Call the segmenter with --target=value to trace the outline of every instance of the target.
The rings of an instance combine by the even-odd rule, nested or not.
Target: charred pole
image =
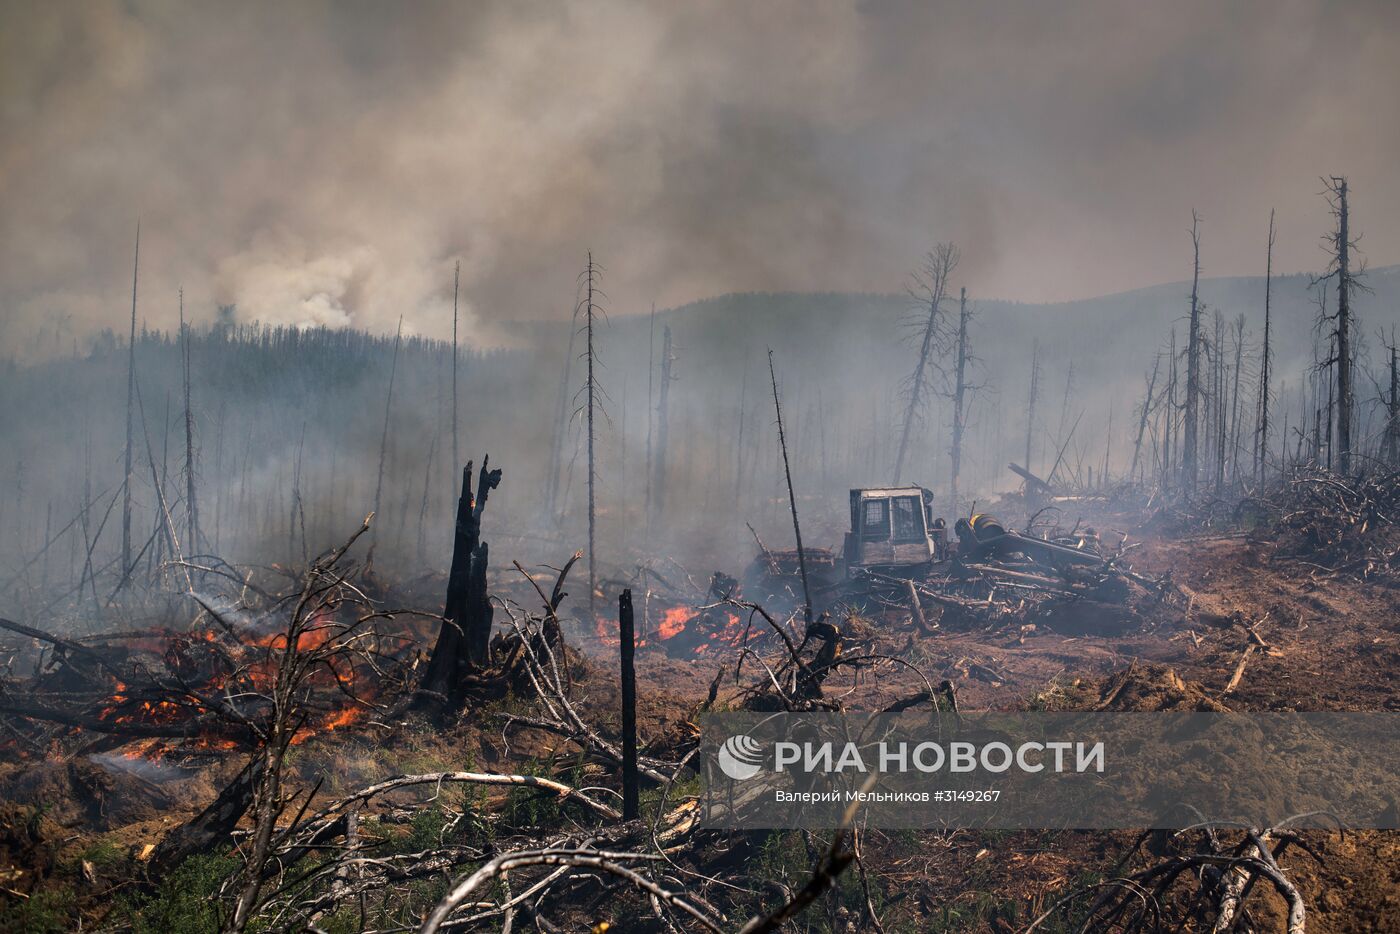
[[[800,575],[803,590],[805,622],[809,624],[813,621],[812,608],[805,557],[800,530],[800,526],[788,455],[781,405],[773,358],[773,351],[769,348],[768,355],[780,446],[793,524]]]
[[[387,453],[388,440],[393,392],[396,374],[397,362],[401,343],[402,315],[399,320],[391,361],[391,369],[386,394],[385,410],[374,500],[374,514],[377,518],[380,514],[383,478]],[[372,525],[370,533],[372,543],[376,535]]]
[[[1032,460],[1032,446],[1035,421],[1035,412],[1039,391],[1040,375],[1039,350],[1038,341],[1033,339],[1029,394],[1027,412],[1027,423],[1025,447],[1025,463],[1027,471],[1032,471],[1034,467]]]
[[[126,439],[124,457],[124,467],[121,553],[122,557],[122,583],[131,572],[131,487],[133,471],[133,449],[134,415],[136,385],[135,368],[136,315],[137,311],[137,287],[139,264],[140,224],[137,220],[133,266],[132,303],[130,321],[126,425]]]
[[[1176,347],[1176,334],[1174,326],[1171,333],[1168,358],[1170,363],[1166,405],[1164,410],[1163,453],[1160,480],[1160,485],[1163,490],[1170,488],[1173,475],[1173,446],[1175,442],[1177,405],[1178,366],[1179,362]]]
[[[1230,482],[1233,487],[1239,483],[1240,437],[1240,409],[1239,402],[1244,340],[1245,317],[1241,313],[1234,322],[1235,354],[1231,408],[1230,443]]]
[[[639,780],[636,713],[635,639],[633,600],[631,589],[623,589],[619,598],[620,665],[622,712],[622,738],[623,820],[633,820],[639,816]]]
[[[1200,358],[1201,354],[1199,286],[1200,260],[1199,217],[1193,209],[1191,235],[1193,246],[1193,273],[1188,330],[1187,371],[1184,435],[1182,445],[1182,486],[1188,492],[1195,490],[1197,475],[1198,443],[1198,409],[1201,390]]]
[[[576,304],[573,312],[564,364],[559,387],[554,428],[551,441],[547,502],[550,516],[557,521],[563,518],[558,511],[559,499],[559,488],[563,471],[563,454],[564,442],[570,421],[569,412],[570,388],[579,309]]]
[[[1352,452],[1352,432],[1355,408],[1352,366],[1351,311],[1350,301],[1356,275],[1352,272],[1350,253],[1352,246],[1349,229],[1348,185],[1346,177],[1330,177],[1327,186],[1337,224],[1333,239],[1335,254],[1332,273],[1337,277],[1337,309],[1334,317],[1335,363],[1336,368],[1335,391],[1336,444],[1338,451],[1338,468],[1342,474],[1350,473]]]
[[[950,451],[951,463],[950,485],[951,515],[959,515],[958,498],[958,489],[965,422],[966,369],[968,357],[968,332],[969,314],[966,299],[966,288],[961,288],[959,303],[959,326],[958,331],[951,447]]]
[[[1268,445],[1270,374],[1272,354],[1271,343],[1271,281],[1272,251],[1275,240],[1275,212],[1271,208],[1266,256],[1265,311],[1258,406],[1259,412],[1258,427],[1255,448],[1255,469],[1254,473],[1256,484],[1265,480]]]
[[[924,389],[939,341],[939,315],[947,281],[959,258],[958,251],[952,243],[938,244],[935,250],[927,255],[922,273],[916,275],[912,295],[928,306],[927,318],[921,329],[920,350],[915,368],[909,380],[908,399],[895,463],[893,482],[899,484],[915,422],[918,418],[924,399]]]
[[[1147,383],[1147,388],[1141,409],[1132,462],[1128,476],[1131,483],[1137,472],[1143,440],[1153,403],[1154,392],[1161,361],[1160,351],[1154,358],[1154,366],[1150,377]]]
[[[453,322],[452,333],[452,358],[451,375],[452,391],[451,414],[452,456],[451,470],[454,474],[460,463],[460,453],[458,439],[458,357],[459,353],[458,336],[458,302],[460,278],[460,259],[455,263],[454,274]]]
[[[588,493],[588,555],[589,589],[588,602],[590,622],[596,620],[595,608],[597,583],[596,566],[596,472],[595,449],[595,414],[597,390],[594,367],[595,360],[594,327],[596,306],[595,299],[595,290],[597,279],[597,269],[589,251],[585,275],[586,279],[585,324],[586,330],[586,402],[588,473],[587,479]]]
[[[1387,422],[1384,434],[1386,461],[1393,466],[1400,461],[1400,410],[1400,368],[1393,329],[1391,339],[1387,347],[1389,354],[1390,395],[1386,404]]]
[[[186,448],[184,469],[186,482],[187,548],[191,553],[199,551],[200,530],[196,488],[196,471],[194,437],[194,417],[192,408],[191,369],[191,338],[190,327],[183,316],[183,287],[179,291],[179,312],[180,328],[183,347],[183,377],[185,444]]]
[[[653,407],[655,364],[655,302],[652,301],[649,322],[648,388],[647,405],[647,428],[645,458],[644,505],[644,519],[649,533],[652,502],[652,474],[654,414]]]
[[[1217,496],[1222,495],[1225,475],[1226,441],[1225,395],[1226,369],[1224,350],[1225,320],[1222,313],[1217,310],[1214,314],[1214,343],[1212,349],[1214,360],[1211,399],[1212,406],[1215,455],[1215,491]]]
[[[673,353],[673,346],[670,325],[664,325],[657,405],[657,431],[653,465],[654,473],[652,485],[652,510],[649,528],[663,515],[666,499],[667,453],[669,434],[668,408],[670,383],[676,378],[672,375],[672,368],[676,359]]]
[[[745,358],[744,370],[741,379],[741,389],[738,407],[738,424],[736,446],[735,481],[735,491],[734,502],[739,505],[742,501],[743,484],[745,415],[748,366]]]

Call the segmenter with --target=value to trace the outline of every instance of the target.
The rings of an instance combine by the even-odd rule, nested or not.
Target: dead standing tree
[[[1176,332],[1173,326],[1170,337],[1168,354],[1169,368],[1168,385],[1166,391],[1166,403],[1163,407],[1162,426],[1162,456],[1159,471],[1159,487],[1164,491],[1170,488],[1173,476],[1173,449],[1175,443],[1178,405],[1177,394],[1179,360],[1177,352]]]
[[[1236,317],[1234,324],[1234,338],[1235,358],[1233,370],[1233,382],[1231,408],[1230,443],[1230,457],[1231,485],[1237,485],[1240,478],[1239,462],[1240,458],[1240,413],[1239,400],[1241,377],[1244,362],[1243,353],[1245,338],[1245,316],[1241,314]]]
[[[374,515],[380,515],[381,500],[383,480],[388,444],[393,391],[401,342],[402,324],[402,315],[398,324],[391,362],[391,367],[386,394],[385,411],[374,499]],[[371,550],[377,536],[371,531]]]
[[[1400,367],[1394,333],[1392,329],[1391,340],[1385,344],[1389,357],[1389,397],[1383,400],[1387,415],[1383,438],[1383,452],[1387,463],[1393,466],[1400,462]]]
[[[677,361],[673,351],[671,328],[667,324],[663,329],[663,342],[656,417],[657,423],[653,470],[652,491],[652,507],[648,523],[649,531],[664,513],[667,467],[667,453],[669,431],[668,410],[670,385],[676,378],[673,374],[673,364]]]
[[[800,526],[788,455],[780,398],[773,359],[773,351],[769,349],[768,354],[780,447],[793,524],[800,576],[803,590],[805,622],[810,626],[813,622],[812,607],[804,550],[801,535]]]
[[[1332,333],[1333,353],[1327,363],[1335,367],[1335,382],[1332,395],[1335,416],[1337,463],[1340,473],[1350,473],[1353,451],[1352,432],[1355,421],[1355,410],[1352,343],[1353,327],[1351,298],[1355,291],[1366,289],[1359,280],[1365,268],[1353,272],[1351,254],[1358,242],[1350,234],[1347,178],[1334,176],[1324,180],[1324,193],[1336,222],[1335,230],[1324,239],[1332,258],[1328,271],[1318,281],[1336,278],[1337,311],[1322,319],[1333,323]]]
[[[1258,420],[1255,447],[1255,483],[1260,483],[1266,478],[1269,429],[1270,374],[1272,359],[1271,330],[1271,285],[1272,251],[1275,239],[1274,212],[1271,208],[1267,251],[1266,255],[1265,314],[1261,360],[1260,382],[1258,394]]]
[[[1201,306],[1199,300],[1200,251],[1199,220],[1197,213],[1193,209],[1191,235],[1193,246],[1193,275],[1188,329],[1187,370],[1184,435],[1182,445],[1182,487],[1188,492],[1194,491],[1197,477],[1199,428],[1198,424],[1199,406],[1201,391],[1201,368],[1202,340],[1200,332]]]
[[[1214,466],[1214,487],[1217,498],[1223,494],[1225,472],[1226,408],[1225,403],[1226,399],[1225,386],[1227,379],[1224,346],[1225,318],[1217,309],[1214,313],[1214,339],[1210,349],[1212,360],[1211,392],[1209,397],[1211,418],[1212,440],[1215,455]]]
[[[128,348],[128,371],[126,421],[126,439],[124,457],[123,506],[122,511],[121,578],[123,585],[131,572],[131,488],[133,473],[134,412],[136,385],[135,353],[136,335],[137,287],[139,267],[140,225],[139,219],[136,228],[135,250],[133,264],[132,302]]]
[[[652,503],[653,461],[653,451],[655,360],[655,301],[651,305],[648,336],[648,389],[646,415],[647,421],[644,485],[645,492],[644,501],[644,521],[649,532]]]
[[[579,410],[586,414],[587,450],[588,536],[588,562],[589,582],[588,609],[590,623],[596,620],[596,598],[597,584],[596,561],[596,499],[595,418],[601,407],[595,369],[597,358],[594,338],[596,316],[603,311],[597,300],[604,295],[598,287],[600,269],[594,261],[589,251],[585,269],[580,275],[583,297],[579,307],[584,316],[586,379],[580,393],[584,398]]]
[[[1027,421],[1025,451],[1025,466],[1028,471],[1033,471],[1032,452],[1035,422],[1035,410],[1039,395],[1041,370],[1039,356],[1039,346],[1038,341],[1033,339],[1030,373],[1030,382],[1027,412]]]
[[[578,331],[577,325],[579,309],[576,304],[570,328],[570,334],[559,386],[554,425],[551,440],[547,501],[549,515],[557,522],[562,520],[559,494],[562,475],[564,471],[564,445],[570,422],[568,415],[569,392],[574,356],[574,346]]]
[[[1130,483],[1137,474],[1143,440],[1151,413],[1154,407],[1154,392],[1161,363],[1161,352],[1154,357],[1154,366],[1147,384],[1146,392],[1140,410],[1139,424],[1135,440],[1133,457],[1128,476]]]
[[[454,288],[453,311],[451,384],[452,397],[451,402],[451,420],[452,454],[451,469],[455,470],[460,463],[460,452],[458,440],[458,359],[459,355],[458,334],[458,302],[460,279],[460,261],[457,261],[454,268]],[[431,451],[429,456],[431,461]]]
[[[200,531],[196,489],[196,469],[194,435],[194,418],[192,406],[190,328],[185,321],[183,311],[183,287],[179,291],[179,316],[183,363],[184,426],[185,430],[185,455],[184,470],[186,485],[187,549],[191,552],[199,551]]]
[[[942,342],[941,303],[945,294],[949,277],[959,261],[960,255],[953,243],[942,243],[926,256],[923,266],[915,275],[914,282],[909,291],[920,307],[927,307],[927,315],[917,332],[920,336],[920,349],[915,368],[906,385],[906,409],[894,468],[893,483],[899,484],[908,451],[910,439],[926,398],[931,370],[937,367],[936,358]]]
[[[959,515],[958,492],[963,442],[967,417],[968,396],[982,387],[968,383],[968,367],[977,360],[971,354],[969,338],[969,325],[974,316],[967,303],[966,288],[960,290],[959,313],[953,393],[952,433],[950,451],[951,464],[950,483],[950,515]]]

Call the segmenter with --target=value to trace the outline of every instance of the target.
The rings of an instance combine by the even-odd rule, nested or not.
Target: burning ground
[[[1389,509],[1395,486],[1380,482],[1322,502],[1310,492],[1318,478],[1300,475],[1229,519],[1208,508],[1158,507],[1130,495],[1066,498],[1027,535],[1095,556],[1093,564],[1060,565],[1015,552],[962,555],[911,577],[813,575],[818,620],[806,626],[786,555],[759,548],[749,566],[706,576],[658,560],[602,580],[590,622],[569,555],[554,568],[491,565],[474,588],[440,575],[393,582],[375,573],[355,539],[302,568],[242,568],[192,560],[173,570],[179,595],[128,607],[103,633],[72,639],[6,620],[0,827],[5,927],[26,930],[214,930],[238,924],[259,929],[405,930],[449,919],[451,929],[496,930],[510,923],[546,930],[769,929],[785,917],[798,930],[923,930],[1128,929],[1165,923],[1205,930],[1227,909],[1251,930],[1283,929],[1294,897],[1312,930],[1371,931],[1395,923],[1400,852],[1393,832],[1324,833],[1258,828],[1268,861],[1250,838],[1228,830],[1143,835],[1117,832],[713,832],[694,828],[693,719],[702,709],[884,709],[933,704],[971,709],[1240,710],[1393,710],[1398,609],[1391,522],[1356,517]],[[625,819],[617,595],[631,593],[636,633],[639,818]],[[1177,870],[1203,857],[1238,860],[1239,877]],[[998,503],[1006,526],[1031,519],[1026,502]],[[467,514],[479,520],[491,487],[483,470]],[[1148,885],[1156,916],[1124,893]],[[481,553],[468,521],[461,547]],[[442,624],[442,592],[455,623]]]

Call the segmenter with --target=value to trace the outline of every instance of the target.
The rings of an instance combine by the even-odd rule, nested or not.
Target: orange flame
[[[686,629],[687,624],[697,616],[698,612],[684,606],[678,606],[664,612],[657,633],[659,638],[664,641],[673,638]]]

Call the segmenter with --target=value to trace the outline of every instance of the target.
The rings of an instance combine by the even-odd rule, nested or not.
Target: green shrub
[[[115,908],[116,916],[130,923],[132,934],[210,934],[218,931],[224,916],[223,905],[216,896],[223,881],[242,864],[233,856],[206,855],[189,858],[162,881],[154,895],[128,897]]]

